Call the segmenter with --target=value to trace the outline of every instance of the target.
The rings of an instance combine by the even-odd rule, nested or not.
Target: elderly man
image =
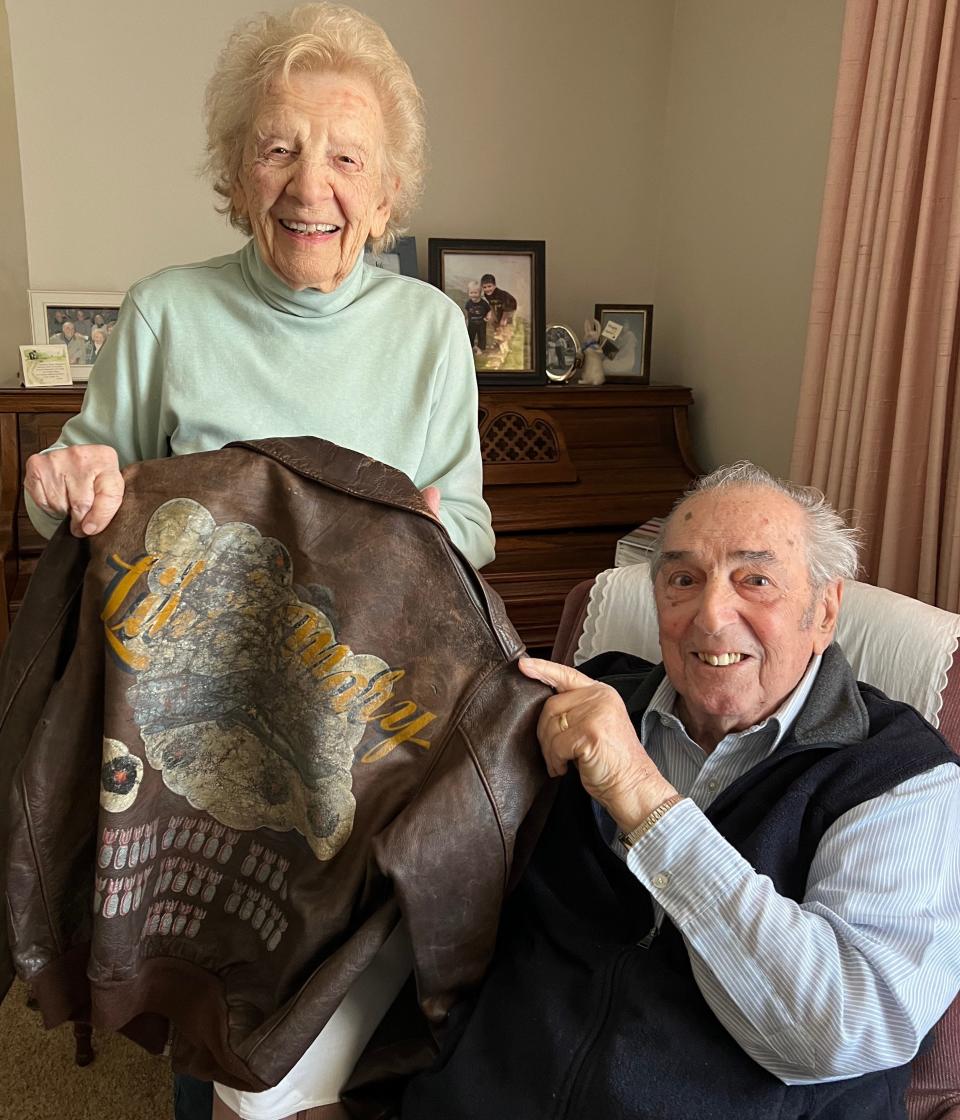
[[[60,332],[52,336],[50,340],[53,343],[61,343],[66,345],[69,363],[73,365],[78,364],[86,364],[89,360],[87,339],[77,332],[73,322],[68,319],[62,323]]]
[[[913,710],[856,681],[833,637],[845,579],[856,573],[853,535],[817,492],[779,482],[749,463],[702,478],[668,518],[653,566],[663,666],[606,654],[583,668],[606,683],[562,666],[529,659],[522,668],[557,690],[544,707],[538,731],[548,769],[564,777],[540,843],[505,915],[496,961],[471,1013],[453,1033],[439,1068],[413,1081],[405,1096],[403,1120],[560,1117],[764,1120],[775,1117],[903,1117],[909,1060],[960,987],[960,862],[954,838],[960,829],[960,769],[946,744]]]

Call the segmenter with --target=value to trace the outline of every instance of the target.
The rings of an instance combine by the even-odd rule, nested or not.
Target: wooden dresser
[[[542,652],[551,646],[566,593],[578,582],[613,564],[616,539],[651,516],[664,514],[698,471],[690,446],[686,419],[692,392],[685,387],[608,385],[597,387],[564,386],[481,390],[479,418],[486,493],[497,537],[497,559],[482,572],[500,594],[524,642]],[[59,389],[0,389],[0,551],[4,577],[0,584],[0,640],[4,638],[44,543],[27,518],[22,501],[22,471],[28,455],[54,442],[64,422],[81,407],[83,387]]]

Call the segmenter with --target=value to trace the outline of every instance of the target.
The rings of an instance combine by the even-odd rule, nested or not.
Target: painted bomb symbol
[[[103,836],[103,842],[98,855],[98,866],[102,869],[106,869],[112,864],[114,853],[114,847],[118,834],[118,830],[112,829],[104,829]]]
[[[201,897],[202,901],[209,904],[215,896],[217,887],[222,879],[222,875],[209,869],[206,876],[207,881],[202,890]]]
[[[161,840],[161,846],[164,851],[171,848],[175,840],[182,818],[178,817],[171,817]]]

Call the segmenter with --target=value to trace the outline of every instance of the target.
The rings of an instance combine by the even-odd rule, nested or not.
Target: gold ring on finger
[[[560,730],[565,733],[569,728],[569,723],[566,711],[560,713],[558,718]]]

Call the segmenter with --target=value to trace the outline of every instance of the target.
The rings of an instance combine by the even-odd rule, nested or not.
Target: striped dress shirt
[[[716,830],[702,812],[732,781],[775,751],[809,695],[821,662],[818,656],[781,708],[757,726],[727,735],[709,755],[690,739],[675,712],[677,695],[666,677],[642,717],[641,736],[646,750],[665,778],[685,797],[626,852],[612,820],[601,809],[598,814],[604,838],[651,893],[658,926],[665,911],[685,939],[697,985],[722,1024],[753,1059],[787,1084],[838,1080],[908,1062],[960,987],[960,768],[948,763],[908,780],[841,816],[826,832],[815,855],[802,904],[777,894],[769,878],[759,874]]]

